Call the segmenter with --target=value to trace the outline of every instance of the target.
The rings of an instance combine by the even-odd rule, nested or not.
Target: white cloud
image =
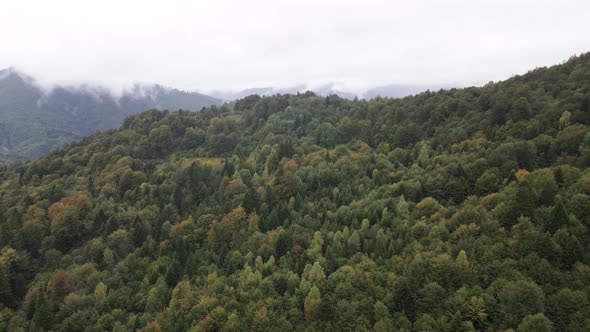
[[[538,66],[555,64],[576,53],[588,51],[590,1],[458,1],[322,1],[318,0],[180,1],[41,1],[20,0],[3,2],[0,23],[0,66],[14,66],[28,72],[42,81],[63,83],[92,82],[119,88],[137,81],[160,83],[185,89],[222,90],[262,86],[283,86],[329,82],[357,88],[393,83],[420,84],[445,83],[472,84],[502,79]]]

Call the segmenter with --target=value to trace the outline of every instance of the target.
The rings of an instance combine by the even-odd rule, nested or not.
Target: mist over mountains
[[[322,96],[337,95],[346,99],[384,97],[399,98],[429,90],[437,90],[444,86],[409,85],[395,84],[372,88],[365,91],[352,91],[334,83],[313,86],[301,84],[285,88],[266,87],[245,89],[241,91],[214,91],[208,94],[182,91],[157,84],[135,84],[118,92],[105,86],[88,84],[43,86],[27,74],[12,68],[0,70],[0,162],[37,158],[64,144],[81,138],[95,131],[115,128],[121,125],[127,116],[150,109],[171,110],[179,109],[197,111],[203,108],[228,102],[251,95],[269,96],[279,94],[295,94],[310,91]]]
[[[391,84],[373,87],[368,89],[350,89],[342,87],[335,83],[328,83],[316,86],[312,86],[304,84],[294,85],[290,87],[283,88],[265,87],[244,89],[240,91],[221,91],[219,90],[210,92],[209,95],[227,101],[243,98],[249,95],[256,94],[263,96],[271,96],[277,94],[291,94],[302,93],[306,91],[312,91],[320,96],[337,95],[342,98],[353,100],[354,98],[365,99],[379,97],[400,98],[420,93],[428,90],[435,91],[459,86],[448,84],[432,84],[428,85],[408,84]]]
[[[62,86],[58,85],[47,88],[40,85],[31,77],[14,69],[10,68],[0,71],[0,162],[36,158],[65,143],[78,139],[95,131],[115,128],[121,125],[127,116],[149,109],[190,110],[199,110],[204,107],[221,104],[221,100],[195,92],[187,92],[154,84],[137,84],[117,94],[105,87],[92,85]]]
[[[464,1],[283,1],[261,0],[235,1],[45,1],[21,0],[2,2],[0,69],[0,331],[34,332],[291,331],[590,332],[590,96],[589,1]]]

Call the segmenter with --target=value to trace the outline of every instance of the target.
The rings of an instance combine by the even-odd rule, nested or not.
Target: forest
[[[150,110],[128,117],[118,130],[100,131],[34,161],[0,165],[0,331],[471,331],[590,331],[590,52],[553,66],[534,69],[527,73],[477,87],[426,92],[400,99],[384,98],[346,100],[334,95],[323,97],[310,92],[264,97],[255,95],[197,112]]]

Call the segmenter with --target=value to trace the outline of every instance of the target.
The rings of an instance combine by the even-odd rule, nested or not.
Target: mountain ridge
[[[50,87],[41,87],[33,78],[12,68],[0,71],[0,161],[20,160],[39,157],[54,148],[62,145],[66,142],[84,137],[94,131],[117,128],[127,116],[152,108],[161,109],[183,109],[199,111],[203,107],[222,104],[220,100],[195,92],[187,92],[154,84],[136,84],[117,95],[108,89],[99,85],[54,85]]]
[[[377,97],[388,98],[401,98],[421,93],[427,91],[437,91],[441,89],[447,89],[460,87],[458,85],[448,84],[432,84],[428,85],[410,84],[395,84],[381,85],[356,91],[344,87],[340,87],[338,83],[327,83],[325,84],[311,86],[304,84],[295,85],[283,88],[268,87],[252,88],[236,91],[228,91],[212,90],[209,94],[225,101],[231,101],[243,98],[249,95],[256,94],[262,96],[271,96],[275,94],[292,94],[303,93],[310,91],[322,96],[337,95],[340,97],[351,100],[356,98],[363,99],[369,99]]]

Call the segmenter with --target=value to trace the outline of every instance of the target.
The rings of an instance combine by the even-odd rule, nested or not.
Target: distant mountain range
[[[291,94],[302,93],[306,91],[312,91],[319,95],[323,95],[338,94],[341,98],[353,99],[358,96],[353,93],[341,91],[334,88],[335,85],[329,84],[315,88],[312,88],[302,84],[285,88],[264,87],[258,88],[251,88],[239,91],[215,91],[208,93],[212,96],[225,101],[230,101],[243,98],[250,95],[270,96],[278,94]]]
[[[373,88],[363,92],[353,92],[340,88],[335,83],[312,87],[303,84],[285,88],[262,87],[248,89],[236,92],[213,91],[207,95],[195,92],[187,92],[154,84],[137,84],[119,93],[115,93],[104,87],[95,85],[55,86],[49,89],[43,88],[31,77],[17,70],[10,68],[0,71],[0,162],[37,158],[68,142],[79,139],[95,131],[116,128],[121,125],[127,116],[150,109],[173,110],[183,109],[196,111],[203,108],[255,94],[266,96],[278,94],[295,94],[299,92],[312,91],[323,96],[336,94],[345,99],[384,97],[403,97],[429,90],[436,90],[450,86],[390,85]]]
[[[213,91],[208,94],[225,101],[229,101],[242,98],[253,94],[257,94],[261,96],[271,96],[277,94],[291,94],[302,93],[306,91],[312,91],[317,94],[322,96],[333,95],[337,95],[346,99],[352,99],[356,98],[363,99],[368,99],[378,97],[400,98],[424,92],[428,90],[433,91],[455,87],[455,86],[446,84],[434,85],[417,85],[393,84],[375,87],[364,91],[353,91],[337,87],[337,84],[330,83],[315,87],[310,87],[303,84],[285,88],[261,87],[263,88],[251,88],[239,91]]]
[[[437,91],[441,89],[448,89],[458,87],[460,87],[448,84],[432,85],[412,85],[394,84],[372,88],[365,92],[361,97],[367,99],[379,97],[401,98],[406,96],[415,95],[424,92],[428,90],[433,91]]]
[[[181,109],[196,110],[223,103],[220,99],[194,92],[186,92],[157,85],[135,85],[119,94],[115,94],[103,87],[87,85],[71,86],[56,86],[48,90],[44,89],[32,77],[13,69],[0,70],[0,162],[36,158],[45,154],[54,148],[87,135],[95,131],[115,128],[121,125],[127,116],[153,108],[175,110]]]

